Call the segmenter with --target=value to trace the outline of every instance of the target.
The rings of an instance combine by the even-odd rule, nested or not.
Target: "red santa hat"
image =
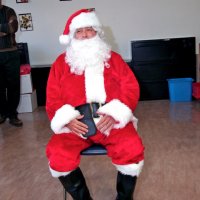
[[[69,18],[67,22],[63,33],[59,38],[60,43],[63,44],[68,44],[70,41],[70,35],[73,35],[76,29],[80,28],[89,27],[101,27],[101,25],[94,11],[94,9],[81,9],[72,14]]]

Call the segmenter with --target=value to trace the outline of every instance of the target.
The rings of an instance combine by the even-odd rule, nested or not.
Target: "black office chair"
[[[93,145],[86,149],[81,152],[81,155],[86,155],[90,156],[99,155],[105,155],[107,154],[107,150],[101,145],[97,144],[93,144]],[[63,191],[64,199],[65,200],[67,200],[67,190],[66,192],[65,188],[63,188],[64,192]]]

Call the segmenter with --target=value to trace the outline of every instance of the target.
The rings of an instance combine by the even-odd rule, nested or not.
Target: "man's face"
[[[91,27],[83,27],[85,28],[80,28],[76,29],[74,36],[75,39],[80,40],[89,39],[94,37],[95,35],[96,37],[96,31]]]

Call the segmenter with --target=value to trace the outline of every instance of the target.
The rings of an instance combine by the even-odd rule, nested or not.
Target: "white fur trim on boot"
[[[135,164],[120,165],[118,165],[114,164],[114,165],[117,169],[119,171],[123,174],[125,175],[136,176],[138,177],[140,174],[142,170],[144,164],[144,160],[141,161],[137,164],[133,163]]]
[[[61,176],[65,176],[71,173],[72,171],[65,172],[61,172],[53,170],[49,165],[49,168],[52,176],[56,178],[60,177]]]
[[[63,133],[67,133],[71,131],[66,127],[64,126],[67,124],[73,119],[74,119],[80,115],[79,111],[75,110],[75,108],[68,104],[66,104],[57,110],[52,120],[51,121],[51,128],[56,134]]]

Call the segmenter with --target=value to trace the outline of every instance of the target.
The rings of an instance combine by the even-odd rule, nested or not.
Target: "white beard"
[[[69,46],[67,47],[66,52],[66,63],[68,63],[70,67],[70,71],[75,74],[80,75],[84,72],[86,68],[91,67],[96,67],[94,68],[105,66],[103,65],[108,66],[107,62],[111,55],[111,50],[110,46],[105,43],[97,34],[96,36],[90,39],[86,39],[82,40],[72,39],[72,40]]]

